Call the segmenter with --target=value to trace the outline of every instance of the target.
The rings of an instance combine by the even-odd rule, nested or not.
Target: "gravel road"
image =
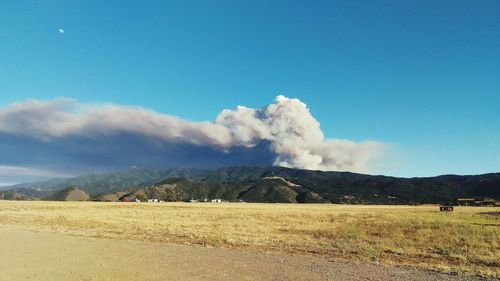
[[[84,281],[97,280],[482,280],[466,276],[445,274],[410,268],[386,266],[361,263],[335,262],[315,257],[282,255],[250,252],[228,249],[209,248],[198,246],[177,245],[147,242],[112,240],[78,237],[47,233],[35,233],[0,227],[0,280],[80,280]]]

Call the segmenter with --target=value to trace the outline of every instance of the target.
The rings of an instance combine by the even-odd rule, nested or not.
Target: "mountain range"
[[[487,198],[500,199],[500,173],[461,176],[457,175],[444,175],[435,177],[403,178],[342,172],[305,170],[279,167],[230,167],[212,170],[185,168],[154,169],[146,168],[135,168],[115,173],[82,175],[74,178],[49,180],[44,182],[28,183],[3,188],[0,199],[32,199],[64,200],[68,188],[77,188],[86,193],[94,200],[113,201],[124,196],[151,198],[168,201],[188,201],[192,199],[212,199],[217,198],[230,201],[261,202],[308,203],[390,204],[453,204],[459,198]],[[86,198],[78,190],[79,198]],[[73,189],[72,193],[78,192]]]

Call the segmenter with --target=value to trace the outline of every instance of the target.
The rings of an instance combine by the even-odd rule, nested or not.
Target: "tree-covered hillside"
[[[272,167],[231,167],[212,170],[181,168],[159,169],[131,169],[117,173],[85,175],[70,179],[57,179],[45,182],[19,185],[11,189],[29,192],[30,196],[39,192],[53,192],[72,186],[77,186],[95,198],[102,198],[102,195],[120,192],[156,198],[168,201],[187,201],[191,199],[208,199],[219,198],[232,201],[239,200],[250,202],[266,202],[313,203],[322,202],[364,204],[418,204],[431,203],[450,204],[455,203],[457,198],[492,198],[500,200],[500,173],[469,176],[446,175],[426,178],[403,178],[369,175],[344,172],[331,172]]]

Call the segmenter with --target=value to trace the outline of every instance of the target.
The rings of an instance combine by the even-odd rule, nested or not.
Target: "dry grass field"
[[[451,213],[440,213],[437,206],[361,206],[320,204],[316,205],[282,204],[262,204],[160,203],[156,204],[140,203],[57,202],[0,201],[0,227],[39,232],[54,232],[76,236],[200,245],[270,252],[282,252],[303,255],[313,255],[334,259],[365,261],[388,264],[401,264],[449,272],[454,272],[498,278],[500,273],[500,208],[458,207]]]

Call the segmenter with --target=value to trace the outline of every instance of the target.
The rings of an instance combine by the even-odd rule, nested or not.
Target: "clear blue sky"
[[[61,96],[72,97],[84,102],[108,102],[141,106],[195,121],[211,120],[223,109],[240,105],[259,107],[268,104],[278,94],[299,98],[308,105],[327,137],[359,140],[372,139],[392,144],[396,153],[394,162],[383,170],[387,174],[409,176],[435,175],[445,173],[469,174],[500,171],[500,0],[443,1],[149,1],[5,1],[0,1],[0,106],[29,98],[48,99]]]

